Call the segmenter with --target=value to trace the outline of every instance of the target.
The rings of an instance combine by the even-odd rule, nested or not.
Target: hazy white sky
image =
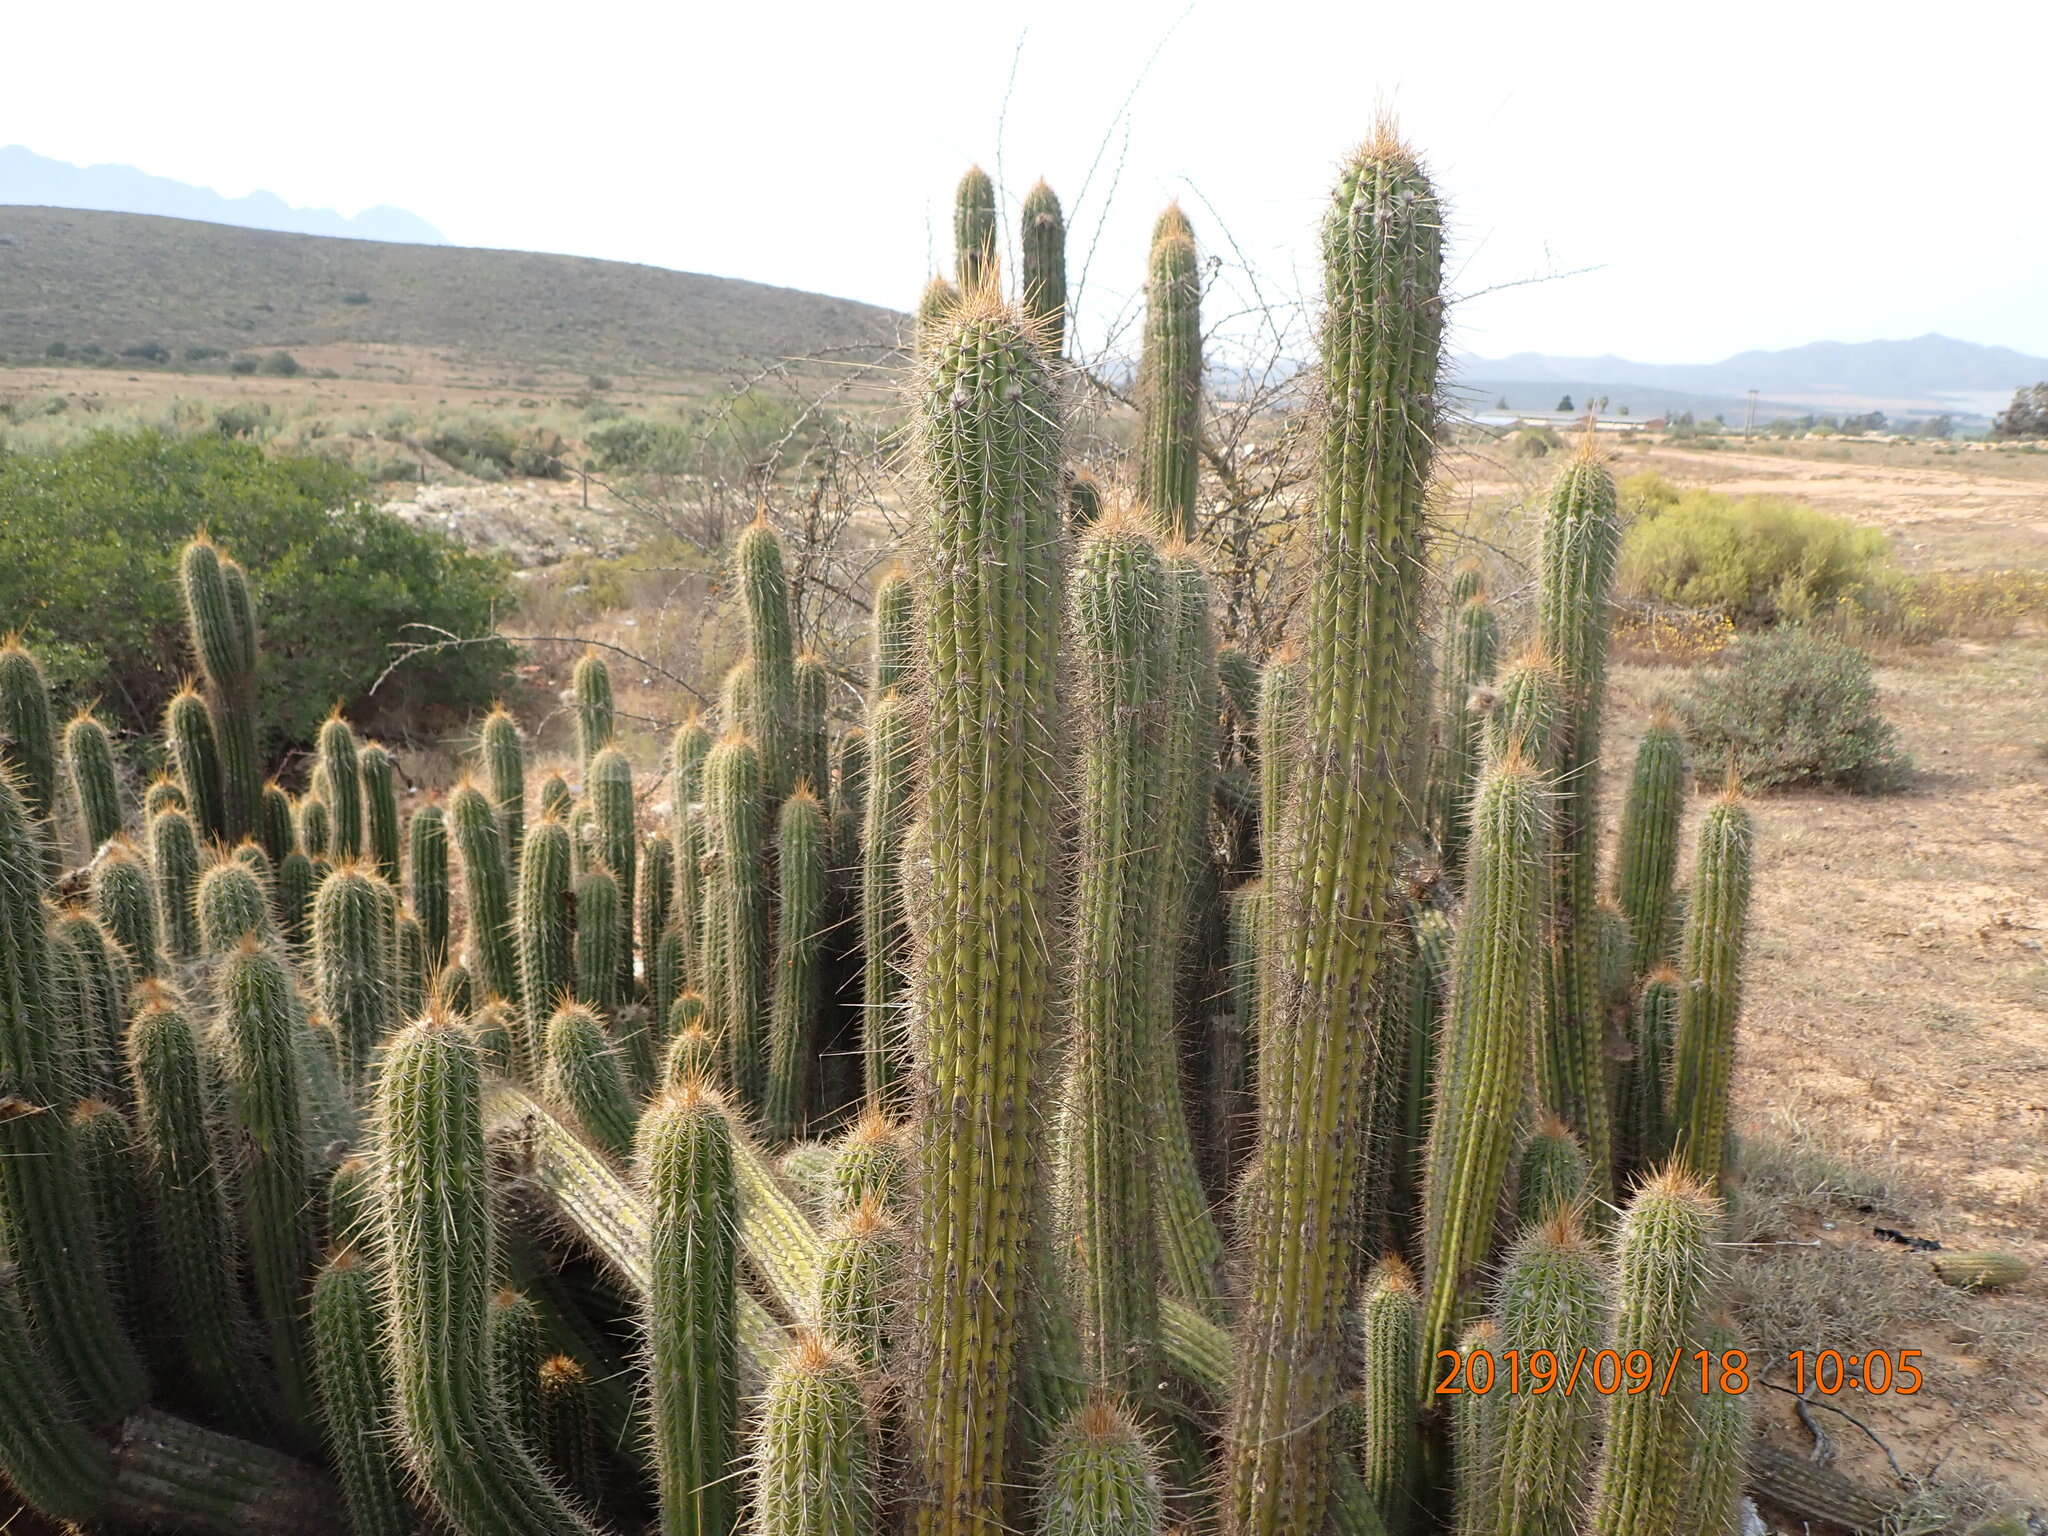
[[[117,162],[238,195],[261,187],[303,206],[404,206],[462,243],[588,254],[762,280],[906,307],[949,244],[950,187],[970,161],[1000,172],[1012,208],[1041,173],[1060,191],[1076,227],[1072,271],[1090,261],[1088,306],[1099,329],[1141,280],[1143,235],[1161,204],[1179,196],[1208,248],[1224,250],[1223,227],[1277,293],[1313,289],[1313,230],[1336,160],[1386,102],[1430,162],[1451,203],[1461,345],[1488,356],[1525,349],[1701,362],[1747,348],[1944,333],[2048,355],[2048,206],[2042,160],[2048,7],[2039,0],[1785,1],[1761,5],[1317,4],[1304,0],[1043,1],[1012,7],[902,0],[693,3],[356,0],[339,7],[231,0],[117,4],[15,6],[0,139],[77,163]],[[1499,283],[1586,266],[1572,279],[1481,293]]]

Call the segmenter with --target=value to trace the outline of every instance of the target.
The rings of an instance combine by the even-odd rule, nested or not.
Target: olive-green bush
[[[1706,490],[1688,490],[1670,499],[1667,489],[1632,480],[1623,497],[1635,516],[1624,540],[1618,588],[1624,599],[1722,611],[1741,628],[1820,620],[1882,579],[1890,567],[1885,534],[1783,498],[1764,496],[1733,498]]]
[[[1863,652],[1842,642],[1793,627],[1739,641],[1725,665],[1701,670],[1676,704],[1694,768],[1702,783],[1718,784],[1732,768],[1745,788],[1832,787],[1878,794],[1901,787],[1911,772],[1911,761],[1898,747],[1895,728],[1879,712],[1871,662]]]

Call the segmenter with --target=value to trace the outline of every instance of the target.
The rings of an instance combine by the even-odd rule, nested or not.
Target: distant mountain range
[[[443,235],[427,222],[402,209],[385,206],[370,207],[351,217],[326,209],[294,208],[267,190],[236,198],[122,165],[77,166],[39,155],[21,146],[0,147],[0,203],[157,215],[263,230],[415,244],[446,244]]]
[[[1912,339],[1855,343],[1819,342],[1777,351],[1747,351],[1712,364],[1644,364],[1615,356],[1565,357],[1526,352],[1499,359],[1465,358],[1458,365],[1459,382],[1469,395],[1504,395],[1516,409],[1536,408],[1536,401],[1514,398],[1540,383],[1545,393],[1606,394],[1616,405],[1629,398],[1634,411],[1701,408],[1694,401],[1713,401],[1712,410],[1745,409],[1750,389],[1759,393],[1759,412],[1782,414],[1784,407],[1830,411],[1884,409],[1904,416],[1945,411],[1968,416],[1986,415],[2007,403],[2014,389],[2048,378],[2048,359],[1931,334]]]

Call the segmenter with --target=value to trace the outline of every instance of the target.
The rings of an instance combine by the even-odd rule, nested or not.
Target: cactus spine
[[[396,890],[401,880],[400,860],[401,840],[396,763],[387,749],[375,742],[366,745],[359,754],[358,767],[363,800],[365,852],[379,877]]]
[[[112,740],[106,726],[89,711],[82,711],[69,722],[64,733],[64,754],[73,793],[89,850],[95,850],[120,832],[123,819]]]
[[[1516,1242],[1504,1262],[1497,1303],[1501,1350],[1514,1351],[1525,1362],[1547,1350],[1564,1374],[1601,1347],[1607,1324],[1606,1268],[1571,1207],[1554,1208]],[[1590,1393],[1554,1390],[1511,1395],[1499,1408],[1499,1443],[1494,1526],[1504,1536],[1574,1536],[1594,1457],[1596,1398]]]
[[[1710,808],[1701,826],[1687,914],[1671,1108],[1676,1152],[1696,1177],[1710,1185],[1719,1181],[1727,1158],[1729,1095],[1740,1006],[1740,977],[1751,888],[1753,831],[1747,808],[1733,790]]]
[[[338,1069],[351,1094],[359,1093],[366,1081],[373,1053],[398,1022],[396,959],[386,912],[390,891],[367,866],[347,865],[330,874],[316,892],[313,919],[313,969],[318,1006],[334,1032],[339,1048]]]
[[[1051,187],[1041,179],[1026,196],[1021,211],[1021,303],[1026,314],[1041,328],[1046,356],[1056,360],[1063,355],[1067,305],[1066,228],[1061,203]]]
[[[621,1161],[631,1156],[636,1112],[621,1066],[597,1016],[588,1007],[572,1004],[558,1009],[546,1028],[542,1087],[548,1097],[570,1113],[596,1145]]]
[[[379,1350],[376,1281],[355,1250],[344,1248],[323,1265],[312,1288],[309,1324],[314,1343],[317,1383],[328,1447],[340,1478],[353,1536],[407,1536],[418,1524],[403,1495],[403,1473],[394,1457],[390,1439],[394,1421],[389,1382]]]
[[[1156,914],[1169,889],[1160,869],[1171,862],[1161,808],[1165,781],[1171,610],[1166,569],[1137,520],[1110,515],[1085,534],[1070,592],[1073,656],[1079,684],[1078,728],[1082,739],[1072,1014],[1058,1124],[1061,1250],[1070,1256],[1067,1289],[1075,1301],[1085,1368],[1098,1386],[1149,1392],[1157,1372],[1157,1289],[1153,1173],[1151,1033],[1165,1024],[1171,1051],[1171,1018],[1156,1017],[1161,985],[1148,946],[1169,931]]]
[[[651,1105],[641,1125],[638,1145],[641,1175],[647,1191],[648,1301],[644,1320],[654,1457],[659,1486],[662,1536],[729,1536],[736,1506],[731,1477],[737,1426],[735,1304],[735,1187],[731,1131],[717,1097],[699,1083],[686,1083]]]
[[[821,803],[801,784],[782,806],[777,825],[777,867],[780,889],[765,1082],[761,1104],[761,1122],[770,1141],[788,1140],[802,1133],[808,1075],[814,1058],[822,941],[826,920],[828,826]]]
[[[1363,1426],[1360,1449],[1360,1467],[1366,1489],[1390,1531],[1404,1530],[1413,1524],[1418,1445],[1415,1383],[1422,1369],[1420,1358],[1421,1305],[1412,1273],[1402,1259],[1392,1255],[1375,1266],[1363,1298],[1364,1369],[1361,1399]]]
[[[1578,1132],[1584,1142],[1596,1192],[1604,1196],[1611,1188],[1613,1161],[1612,1130],[1606,1068],[1606,1014],[1602,1003],[1595,912],[1597,895],[1599,727],[1604,692],[1610,599],[1621,535],[1614,483],[1589,434],[1552,489],[1544,523],[1539,618],[1543,645],[1560,672],[1564,703],[1550,766],[1558,787],[1544,1029],[1538,1076],[1544,1102]]]
[[[331,856],[341,861],[369,855],[366,839],[361,763],[357,741],[346,720],[337,711],[323,723],[317,737],[317,766],[326,786],[324,796],[332,818]]]
[[[928,631],[930,709],[925,738],[925,816],[933,832],[919,979],[926,1101],[940,1110],[921,1119],[919,1197],[913,1227],[913,1317],[920,1354],[905,1383],[914,1529],[921,1536],[987,1534],[1002,1528],[1002,1454],[1020,1334],[1036,1186],[1035,1062],[1050,1020],[1058,802],[1054,777],[1059,578],[1058,442],[1051,378],[1025,323],[991,296],[971,294],[923,372],[916,409],[931,516],[923,610]]]
[[[1224,1528],[1234,1536],[1279,1536],[1316,1527],[1329,1489],[1328,1414],[1338,1398],[1336,1336],[1349,1273],[1344,1231],[1366,1132],[1359,1122],[1376,1050],[1357,1022],[1367,1007],[1388,900],[1393,842],[1402,817],[1394,767],[1405,740],[1424,503],[1435,438],[1435,384],[1441,341],[1441,210],[1414,156],[1383,130],[1345,168],[1324,231],[1326,302],[1322,349],[1333,410],[1325,429],[1304,690],[1313,703],[1290,794],[1299,833],[1289,835],[1274,904],[1287,928],[1268,1033],[1261,1043],[1259,1227],[1252,1240],[1238,1389],[1229,1420]]]
[[[169,757],[186,801],[196,819],[199,832],[205,841],[225,845],[231,842],[223,789],[220,753],[213,720],[200,693],[188,686],[172,697],[166,707],[164,731]]]
[[[1451,989],[1438,1061],[1438,1083],[1427,1154],[1424,1239],[1427,1297],[1423,1359],[1432,1364],[1476,1312],[1477,1290],[1514,1147],[1517,1119],[1524,1105],[1532,1023],[1539,996],[1543,906],[1546,782],[1528,761],[1514,756],[1490,766],[1475,795],[1465,911],[1455,943]]]
[[[1720,1210],[1707,1187],[1674,1166],[1641,1187],[1627,1207],[1616,1234],[1615,1311],[1609,1346],[1623,1356],[1638,1349],[1660,1363],[1693,1350],[1713,1273],[1712,1247],[1719,1235]],[[1589,1536],[1622,1536],[1673,1529],[1687,1475],[1696,1410],[1685,1390],[1671,1392],[1617,1393],[1605,1398],[1605,1436],[1586,1530]]]
[[[1470,799],[1483,754],[1484,720],[1474,701],[1475,692],[1492,682],[1498,651],[1498,621],[1492,606],[1479,594],[1462,603],[1453,614],[1445,638],[1438,766],[1430,784],[1435,800],[1432,816],[1442,868],[1454,877],[1462,867],[1470,822]]]
[[[770,810],[779,807],[794,786],[799,767],[795,631],[780,539],[765,521],[757,521],[741,533],[735,547],[737,578],[746,617],[751,708],[745,712],[744,727],[754,738],[761,757],[761,798]]]
[[[1061,1429],[1049,1452],[1042,1476],[1038,1529],[1042,1536],[1159,1536],[1166,1514],[1154,1452],[1136,1423],[1109,1398],[1092,1398]]]
[[[712,749],[705,763],[706,794],[714,841],[714,872],[707,898],[718,962],[705,964],[707,975],[717,986],[713,1023],[723,1035],[731,1082],[743,1104],[758,1104],[766,1069],[762,1035],[762,1006],[768,961],[768,893],[761,873],[765,857],[763,778],[764,756],[748,738],[728,736]]]
[[[517,924],[519,967],[518,993],[524,1004],[526,1061],[537,1064],[542,1060],[546,1026],[557,1008],[574,994],[574,921],[571,835],[565,823],[543,811],[541,819],[529,824],[520,864]]]
[[[1617,903],[1627,920],[1633,944],[1632,974],[1643,977],[1673,958],[1675,904],[1674,877],[1678,858],[1679,826],[1684,807],[1686,767],[1683,742],[1671,717],[1661,712],[1653,719],[1638,746],[1620,828],[1615,884]]]
[[[524,742],[516,719],[500,704],[488,714],[480,731],[480,759],[486,791],[498,815],[503,846],[515,854],[523,846],[525,793]]]
[[[1142,416],[1138,482],[1140,499],[1153,509],[1168,531],[1184,539],[1193,539],[1201,424],[1202,373],[1199,263],[1191,227],[1176,203],[1162,214],[1153,231],[1146,290],[1146,315],[1137,388]]]
[[[991,178],[976,164],[962,178],[955,193],[954,218],[957,286],[962,297],[973,298],[985,288],[993,293],[999,275],[998,226],[995,189]]]
[[[499,818],[489,798],[472,783],[458,784],[447,805],[461,864],[469,946],[468,965],[485,996],[516,1004],[521,1000],[517,939],[512,918],[511,881]],[[531,1069],[532,1057],[521,1055],[522,1075]]]
[[[749,1536],[869,1536],[876,1526],[875,1455],[859,1374],[850,1360],[813,1332],[800,1333],[771,1374],[763,1400],[752,1458],[752,1513]]]
[[[587,775],[594,756],[614,743],[616,732],[614,696],[608,666],[593,649],[586,649],[576,662],[572,675],[572,690],[575,712],[579,763]]]
[[[398,1431],[408,1464],[449,1521],[464,1536],[591,1536],[595,1528],[572,1508],[510,1434],[491,1387],[485,1344],[486,1312],[492,1287],[494,1237],[478,1063],[460,1025],[431,1015],[402,1029],[387,1052],[376,1095],[382,1171],[380,1194],[386,1285],[384,1347],[394,1384]]]
[[[315,1253],[310,1219],[315,1204],[309,1178],[305,1129],[308,1116],[301,1080],[299,1039],[304,1028],[290,977],[276,950],[247,932],[226,955],[215,983],[218,996],[217,1053],[223,1070],[230,1135],[239,1155],[236,1184],[255,1290],[292,1419],[301,1424],[312,1423],[310,1360],[302,1325],[304,1291]]]
[[[127,960],[131,979],[138,980],[156,974],[162,964],[155,896],[150,875],[127,841],[114,839],[104,847],[90,875],[92,909]]]

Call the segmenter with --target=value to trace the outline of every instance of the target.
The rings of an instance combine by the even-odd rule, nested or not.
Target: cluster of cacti
[[[53,1520],[203,1530],[405,1532],[571,1536],[656,1522],[669,1534],[1154,1536],[1176,1522],[1242,1535],[1462,1531],[1720,1536],[1741,1488],[1746,1425],[1739,1395],[1511,1391],[1490,1361],[1611,1351],[1714,1360],[1736,1345],[1713,1294],[1751,839],[1739,800],[1708,810],[1688,899],[1673,887],[1685,785],[1680,742],[1661,718],[1643,741],[1609,878],[1601,872],[1596,786],[1615,516],[1612,480],[1590,449],[1568,464],[1546,513],[1541,591],[1526,653],[1497,669],[1510,614],[1459,569],[1430,672],[1425,511],[1440,411],[1442,210],[1416,158],[1383,133],[1347,162],[1324,224],[1323,439],[1300,635],[1264,663],[1216,641],[1196,521],[1201,367],[1195,246],[1176,209],[1151,248],[1135,496],[1107,494],[1064,464],[1064,222],[1048,187],[1024,201],[1015,307],[1002,298],[996,186],[976,171],[959,188],[957,279],[919,312],[913,455],[924,535],[877,583],[862,719],[837,725],[833,665],[805,649],[779,535],[757,521],[731,551],[745,639],[713,717],[690,717],[637,788],[634,737],[597,651],[574,663],[563,769],[529,773],[527,735],[504,707],[483,720],[469,774],[444,794],[412,791],[403,756],[328,718],[297,792],[265,778],[251,578],[202,539],[180,566],[199,677],[165,712],[162,779],[132,805],[120,743],[87,711],[59,736],[42,672],[18,644],[0,661],[0,1477]],[[2008,1268],[1956,1261],[1957,1284],[2000,1284]]]

